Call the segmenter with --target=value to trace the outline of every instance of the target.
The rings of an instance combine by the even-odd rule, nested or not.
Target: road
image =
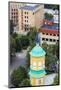
[[[10,67],[10,75],[12,73],[14,69],[18,68],[20,66],[26,67],[26,58],[27,50],[23,50],[22,52],[18,53],[16,53],[16,57],[13,58],[12,63]]]
[[[49,85],[53,84],[55,76],[56,76],[56,73],[52,73],[54,74],[46,75],[45,80],[45,84],[43,85]]]

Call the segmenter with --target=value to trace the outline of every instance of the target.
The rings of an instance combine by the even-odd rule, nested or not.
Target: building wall
[[[10,12],[10,21],[11,19],[16,26],[18,23],[18,10],[21,6],[25,5],[24,4],[16,2],[10,2],[10,8],[9,6]]]
[[[44,85],[45,75],[44,77],[38,78],[31,78],[31,79],[30,82],[31,80],[31,85],[34,86]]]
[[[19,19],[19,24],[18,22],[19,26],[19,31],[26,31],[30,30],[31,27],[36,27],[38,30],[43,23],[44,11],[43,12],[44,6],[45,5],[41,5],[41,6],[32,11],[33,10],[27,10],[23,9],[23,20],[22,22],[21,19],[22,18],[21,14],[22,16],[20,8],[19,10],[20,14],[19,12],[20,15],[18,15],[19,17],[18,21]],[[30,29],[26,30],[24,29],[25,27],[25,25]],[[23,22],[23,29],[21,29],[22,25],[20,24]],[[26,14],[25,13],[26,11]],[[28,13],[28,14],[27,15],[27,13]],[[25,17],[26,16],[26,19]],[[27,17],[28,17],[28,18],[27,19]],[[25,21],[26,21],[26,22],[25,23]]]
[[[44,12],[44,5],[41,5],[39,6],[37,11],[35,11],[35,25],[38,30],[43,24]]]
[[[18,9],[18,30],[22,30],[22,22],[21,19],[22,21],[22,17],[21,13],[22,11]]]
[[[40,43],[43,44],[41,43],[46,42],[48,44],[56,44],[57,41],[58,43],[59,37],[56,33],[55,35],[51,34],[53,35],[47,34],[49,35],[43,34],[41,31],[40,36]],[[44,37],[44,41],[43,39]],[[46,40],[47,39],[49,40]],[[51,42],[51,40],[52,40],[52,41]]]
[[[19,12],[18,16],[19,24],[18,22],[19,27],[19,31],[25,31],[25,26],[26,24],[26,28],[34,27],[35,25],[35,21],[34,16],[32,11],[28,10],[23,10],[23,14],[22,13],[20,8],[18,11]],[[22,15],[23,15],[23,19],[22,20]],[[22,26],[23,24],[23,28],[21,28]],[[26,11],[26,15],[25,13]],[[26,17],[26,18],[25,19],[25,17]],[[28,17],[28,18],[27,19],[27,17]],[[22,23],[22,24],[21,25],[21,23]]]
[[[32,70],[40,70],[44,68],[45,68],[45,56],[43,57],[36,57],[38,58],[34,57],[29,57],[31,58],[30,63],[30,67],[31,65]]]

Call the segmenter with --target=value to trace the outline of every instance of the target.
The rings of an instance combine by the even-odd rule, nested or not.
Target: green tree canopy
[[[48,13],[46,13],[44,14],[46,19],[52,19],[53,17],[53,15]]]
[[[24,79],[21,83],[20,85],[19,83],[19,87],[24,86],[31,86],[30,81],[30,79],[26,79],[28,78]]]
[[[26,78],[28,78],[27,72],[26,72],[25,68],[21,67],[17,68],[16,71],[15,69],[11,75],[11,83],[16,87],[20,86],[19,85],[22,81],[23,80]]]

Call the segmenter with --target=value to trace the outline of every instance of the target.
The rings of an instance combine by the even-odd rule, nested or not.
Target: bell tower
[[[38,45],[40,44],[36,44],[36,45],[30,52],[30,71],[29,72],[31,85],[34,86],[44,85],[45,75],[46,74],[45,69],[45,56],[46,52]]]

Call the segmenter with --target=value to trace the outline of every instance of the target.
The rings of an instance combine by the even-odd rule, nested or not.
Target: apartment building
[[[44,27],[39,30],[40,34],[39,33],[40,38],[40,42],[41,44],[45,42],[48,44],[57,44],[55,43],[59,41],[59,31],[57,27],[56,28],[56,25],[54,29],[52,26],[49,28],[48,29],[49,26],[45,27]]]
[[[28,31],[29,31],[31,27],[36,27],[38,29],[43,25],[44,11],[44,5],[35,5],[33,6],[27,5],[23,7],[22,6],[19,10],[18,8],[18,22],[19,20],[18,24],[19,32]]]
[[[18,23],[18,9],[23,6],[25,5],[23,3],[15,2],[10,2],[9,5],[10,9],[9,7],[10,11],[9,9],[10,15],[10,20],[12,20],[14,25],[17,25]]]

